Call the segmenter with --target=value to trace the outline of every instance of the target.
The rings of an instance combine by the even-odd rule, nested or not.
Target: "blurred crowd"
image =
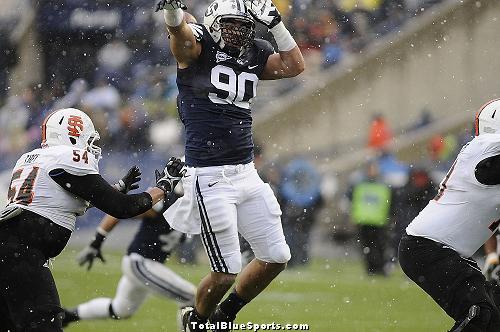
[[[0,17],[0,131],[0,151],[4,163],[8,163],[21,152],[36,145],[39,135],[39,123],[51,110],[63,107],[80,107],[93,117],[108,150],[140,150],[174,148],[182,142],[182,133],[176,116],[175,97],[177,93],[175,82],[176,76],[175,63],[170,52],[162,15],[153,13],[151,0],[105,1],[50,0],[44,1],[24,0],[19,2],[7,0],[15,4],[13,8],[26,10],[5,11]],[[275,0],[276,4],[295,38],[307,57],[320,54],[322,67],[335,64],[347,53],[358,53],[372,40],[397,28],[408,19],[422,12],[439,0]],[[32,8],[41,54],[37,57],[43,62],[44,76],[42,80],[26,86],[21,94],[9,94],[8,76],[18,62],[18,37],[14,38],[13,27],[22,26],[23,14]],[[209,1],[186,0],[192,14],[201,19]],[[269,34],[259,28],[260,37],[269,38]]]

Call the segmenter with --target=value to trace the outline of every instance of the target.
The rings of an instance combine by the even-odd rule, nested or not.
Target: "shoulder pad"
[[[275,53],[274,47],[272,45],[269,41],[262,39],[255,39],[254,42],[260,52],[264,51],[264,52],[272,54]]]

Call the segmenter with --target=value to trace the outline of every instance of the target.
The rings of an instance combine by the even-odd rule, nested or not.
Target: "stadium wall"
[[[325,152],[334,145],[366,139],[370,119],[375,112],[384,114],[393,128],[402,128],[416,121],[424,107],[430,110],[436,119],[442,120],[447,117],[464,118],[470,113],[471,118],[476,110],[487,100],[498,96],[500,88],[497,74],[500,70],[500,37],[498,30],[500,11],[500,1],[452,0],[433,8],[431,14],[420,16],[404,26],[401,30],[380,40],[365,52],[308,81],[306,85],[292,97],[271,104],[256,115],[255,123],[256,137],[262,142],[273,142],[266,149],[270,156],[278,154],[280,158],[295,154],[313,154],[317,151]]]

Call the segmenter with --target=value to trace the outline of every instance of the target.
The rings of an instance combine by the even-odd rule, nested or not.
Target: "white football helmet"
[[[486,133],[499,133],[500,135],[500,99],[494,99],[484,104],[480,109],[476,115],[475,122],[475,132],[476,136]],[[499,114],[495,114],[498,112]]]
[[[42,141],[41,146],[46,147],[62,145],[73,146],[79,148],[84,149],[93,154],[98,158],[101,156],[101,148],[95,144],[100,138],[100,134],[96,131],[92,121],[89,116],[80,110],[73,108],[67,108],[54,111],[46,117],[42,125]]]
[[[224,52],[234,57],[240,57],[244,54],[251,44],[255,35],[255,21],[247,9],[244,0],[214,0],[206,10],[203,23],[206,27],[213,39]]]

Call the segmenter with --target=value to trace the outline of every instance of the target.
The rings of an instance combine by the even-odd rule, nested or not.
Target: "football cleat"
[[[183,332],[207,332],[206,326],[206,322],[204,322],[200,321],[198,317],[197,318],[193,307],[185,307],[181,309],[182,331]]]
[[[62,326],[65,327],[69,325],[70,323],[75,322],[80,320],[80,318],[77,312],[77,310],[76,308],[70,309],[63,308],[64,312],[64,317],[62,321]]]
[[[232,317],[223,312],[220,308],[220,306],[217,306],[215,310],[212,314],[209,319],[211,326],[216,328],[212,328],[212,332],[225,332],[232,331],[232,325],[235,318],[234,316]]]

